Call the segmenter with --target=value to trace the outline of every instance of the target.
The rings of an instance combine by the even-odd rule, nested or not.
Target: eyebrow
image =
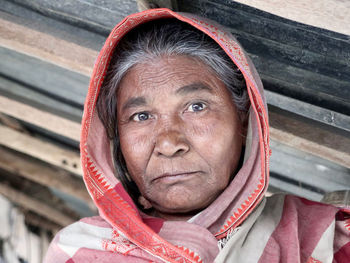
[[[196,82],[182,87],[176,90],[174,94],[181,95],[185,95],[196,92],[201,91],[207,91],[211,93],[213,93],[213,89],[200,82]],[[143,106],[147,104],[146,102],[146,98],[142,96],[138,97],[133,97],[127,100],[125,104],[123,105],[122,110],[124,111],[131,108],[136,107]]]
[[[197,83],[190,84],[182,87],[178,89],[177,89],[175,93],[179,95],[187,95],[187,94],[196,92],[201,91],[207,91],[211,93],[213,93],[213,89],[204,84],[200,82],[195,82]]]
[[[141,96],[142,97],[133,97],[127,100],[125,104],[123,105],[122,110],[124,111],[131,108],[135,107],[142,106],[146,105],[146,101],[145,97]]]

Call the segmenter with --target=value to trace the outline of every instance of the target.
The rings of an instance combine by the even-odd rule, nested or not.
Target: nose
[[[188,152],[190,148],[189,145],[184,137],[179,131],[173,130],[171,131],[164,131],[160,134],[157,137],[154,152],[157,156],[161,157],[161,156],[169,158],[172,157],[182,156]]]

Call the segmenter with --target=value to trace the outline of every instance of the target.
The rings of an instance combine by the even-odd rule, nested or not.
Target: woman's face
[[[185,56],[170,56],[156,59],[135,65],[121,81],[117,96],[117,110],[118,126],[121,148],[130,176],[135,182],[141,194],[140,201],[152,206],[159,216],[176,219],[177,216],[193,213],[203,209],[213,202],[222,191],[226,188],[230,181],[230,177],[237,167],[241,154],[242,144],[241,125],[237,111],[229,93],[222,82],[208,66],[201,62]]]

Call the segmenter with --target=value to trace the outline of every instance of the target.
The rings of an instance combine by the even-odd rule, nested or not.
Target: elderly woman
[[[261,82],[251,62],[235,39],[216,24],[188,14],[178,14],[166,9],[155,9],[129,16],[114,28],[100,53],[93,72],[87,97],[82,125],[81,152],[86,186],[99,210],[100,216],[84,219],[65,228],[53,240],[46,258],[46,262],[262,262],[350,262],[350,227],[349,214],[334,207],[287,195],[278,195],[268,198],[263,197],[268,183],[269,142],[267,110]]]

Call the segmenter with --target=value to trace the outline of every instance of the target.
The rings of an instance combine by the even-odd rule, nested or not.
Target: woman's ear
[[[148,210],[148,209],[152,208],[152,205],[146,198],[141,195],[140,195],[138,199],[139,204],[143,207],[144,210]]]

